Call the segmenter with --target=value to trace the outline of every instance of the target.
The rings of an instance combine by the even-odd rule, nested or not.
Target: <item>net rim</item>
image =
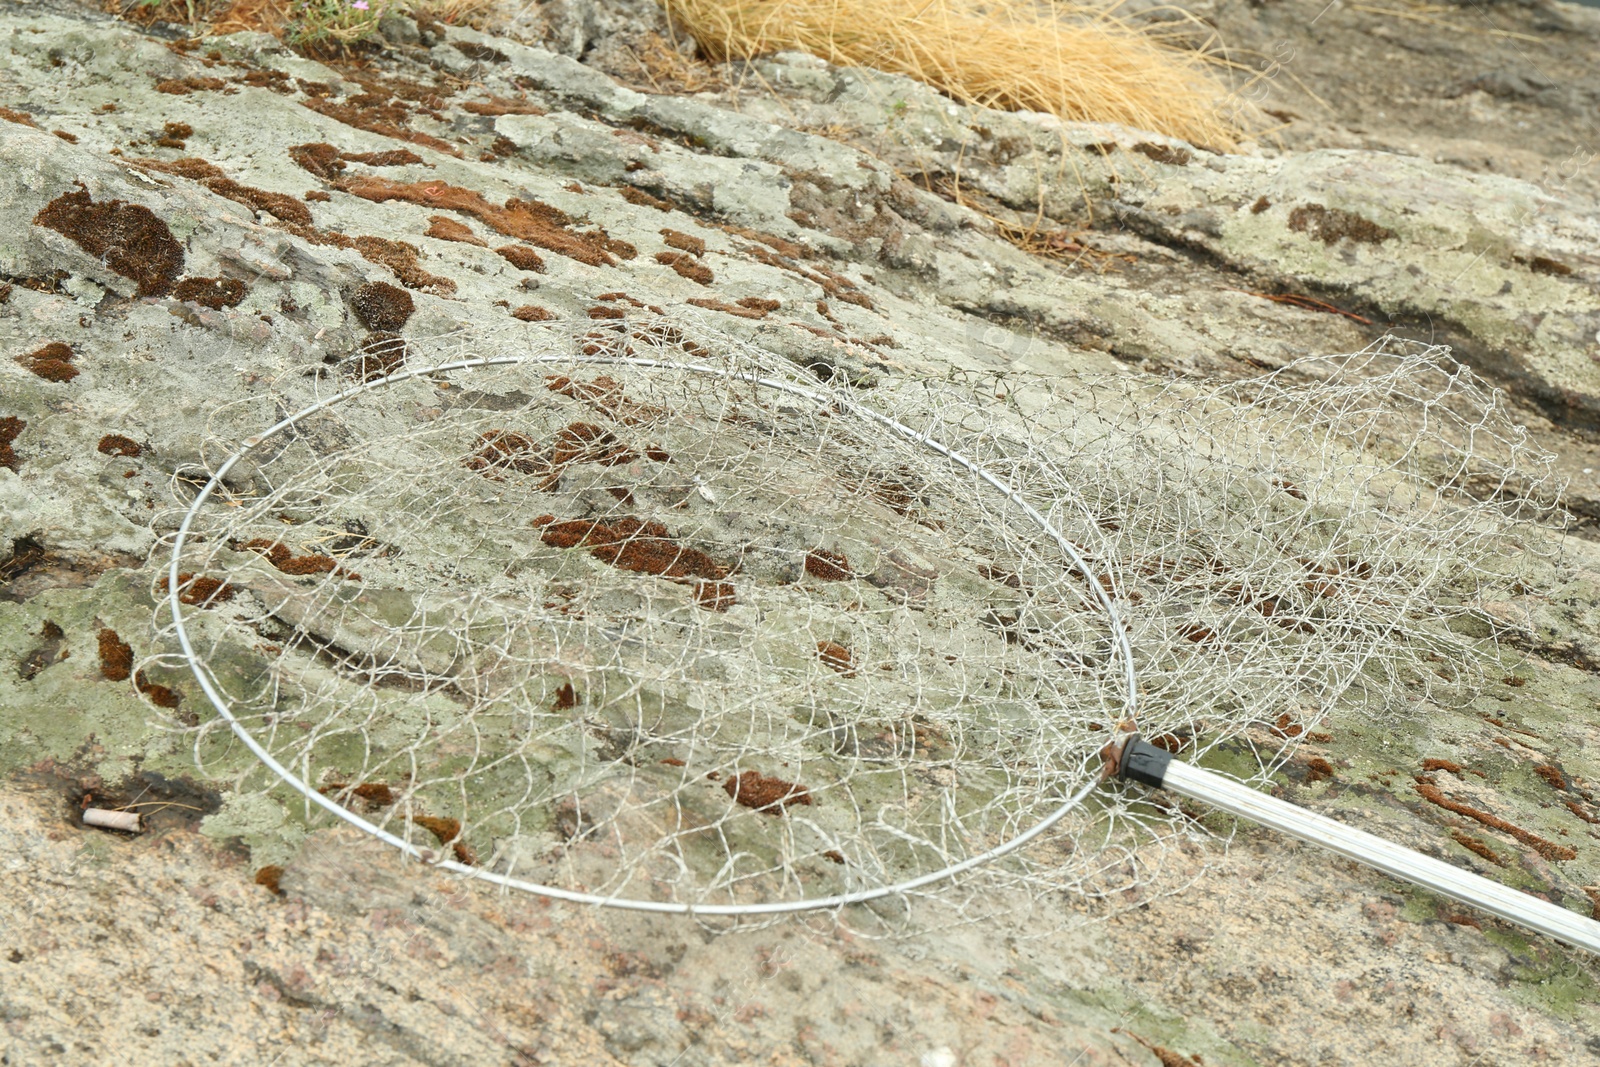
[[[413,379],[479,368],[527,364],[620,366],[693,373],[775,389],[824,407],[835,406],[936,453],[989,484],[1035,523],[1085,576],[1084,584],[1105,614],[1123,664],[1124,714],[1136,722],[1138,687],[1131,644],[1112,599],[1091,564],[1053,523],[992,472],[956,449],[838,391],[820,391],[756,371],[643,357],[569,354],[482,357],[399,371],[343,390],[300,409],[250,437],[216,469],[185,512],[174,535],[167,575],[167,602],[183,659],[209,701],[241,742],[264,765],[308,801],[363,832],[430,866],[545,898],[638,912],[716,917],[774,916],[832,909],[908,894],[954,877],[1020,849],[1052,828],[1080,805],[1100,785],[1101,777],[1093,778],[1030,827],[982,853],[921,875],[883,886],[820,897],[747,904],[700,904],[588,893],[501,874],[456,861],[399,837],[326,797],[276,759],[241,723],[192,644],[184,618],[179,573],[185,542],[200,511],[232,468],[274,437],[304,419],[356,397]]]

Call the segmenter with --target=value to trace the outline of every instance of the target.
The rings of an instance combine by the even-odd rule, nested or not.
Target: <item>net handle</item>
[[[1226,776],[1178,760],[1133,734],[1111,749],[1108,760],[1121,778],[1165,789],[1338,854],[1362,864],[1581,949],[1600,956],[1600,923],[1546,901],[1260,792]]]
[[[184,619],[179,576],[182,551],[198,513],[233,468],[260,445],[304,419],[357,396],[415,378],[489,367],[525,364],[587,364],[689,372],[776,389],[823,407],[838,406],[940,455],[991,485],[1037,524],[1085,576],[1084,583],[1105,614],[1123,662],[1124,712],[1136,722],[1137,686],[1133,656],[1125,628],[1099,576],[1068,538],[1015,490],[963,453],[839,392],[823,392],[758,373],[693,363],[624,356],[548,355],[485,357],[399,371],[346,389],[308,405],[244,441],[243,446],[220,465],[190,505],[175,534],[168,572],[168,604],[177,638],[188,667],[210,702],[252,754],[310,803],[417,860],[470,877],[552,899],[651,913],[734,917],[780,915],[835,908],[911,893],[1019,850],[1060,822],[1099,786],[1101,778],[1091,779],[1030,828],[979,854],[931,872],[885,886],[814,898],[756,904],[699,904],[649,900],[573,891],[483,870],[420,847],[376,825],[322,795],[272,756],[235,716],[229,702],[194,647]]]

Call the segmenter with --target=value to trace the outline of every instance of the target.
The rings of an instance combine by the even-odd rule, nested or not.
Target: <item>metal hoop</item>
[[[252,451],[305,418],[360,395],[414,378],[495,366],[582,363],[686,372],[772,388],[821,406],[835,406],[940,455],[992,486],[1033,521],[1086,577],[1084,583],[1105,614],[1123,663],[1124,709],[1130,719],[1137,714],[1137,686],[1131,646],[1114,605],[1099,576],[1069,539],[1014,489],[961,452],[841,393],[824,393],[780,379],[701,364],[639,358],[589,355],[491,357],[451,362],[422,369],[401,371],[342,391],[290,414],[254,437],[219,466],[187,510],[176,533],[168,573],[168,602],[183,655],[202,690],[236,736],[258,759],[306,799],[353,826],[419,860],[456,873],[552,899],[642,912],[732,917],[787,914],[835,908],[905,894],[955,876],[1025,847],[1078,807],[1100,783],[1098,779],[1084,785],[1033,826],[985,852],[923,875],[873,889],[776,903],[695,905],[579,892],[482,870],[420,848],[325,797],[277,761],[242,724],[192,645],[183,615],[179,575],[182,550],[198,513],[231,469]]]

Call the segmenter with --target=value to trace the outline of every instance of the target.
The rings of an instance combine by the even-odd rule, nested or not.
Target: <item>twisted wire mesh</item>
[[[247,450],[198,509],[175,561],[180,609],[157,620],[170,637],[181,618],[193,662],[246,732],[308,792],[352,811],[378,831],[481,872],[593,898],[738,909],[847,897],[986,859],[918,892],[979,911],[1003,888],[1114,899],[1131,887],[1161,892],[1166,849],[1204,831],[1185,817],[1109,787],[1065,811],[1098,778],[1103,743],[1126,725],[1197,756],[1270,723],[1291,740],[1346,700],[1383,708],[1439,693],[1435,660],[1448,657],[1464,685],[1475,644],[1452,625],[1516,571],[1509,532],[1550,515],[1551,465],[1490,394],[1441,351],[1387,343],[1237,384],[1154,382],[1134,378],[902,380],[864,389],[819,384],[759,349],[658,319],[577,331],[549,327],[500,338],[472,332],[412,344],[411,366],[499,354],[508,362],[350,388],[349,378],[308,376],[216,414],[210,458]],[[349,391],[265,439],[250,437],[309,399]],[[988,855],[1052,819],[1061,820],[1024,849]],[[1276,747],[1254,751],[1263,774],[1287,754]]]

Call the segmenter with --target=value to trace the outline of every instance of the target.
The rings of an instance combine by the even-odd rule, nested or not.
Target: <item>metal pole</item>
[[[1131,735],[1122,745],[1109,751],[1119,777],[1170,790],[1340,855],[1589,952],[1600,955],[1600,923],[1559,906],[1298,807],[1248,787],[1228,777],[1172,759],[1171,755]]]

